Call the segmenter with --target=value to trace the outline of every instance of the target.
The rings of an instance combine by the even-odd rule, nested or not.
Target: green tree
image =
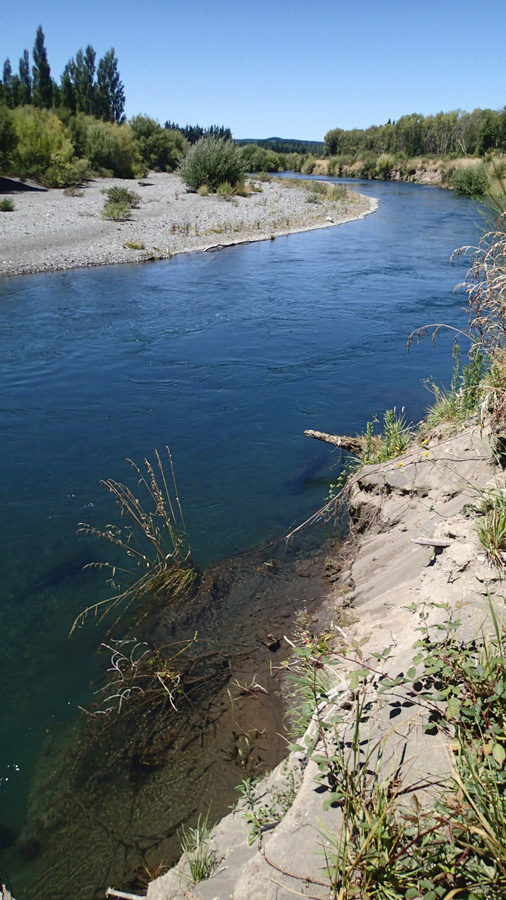
[[[33,52],[33,57],[34,65],[32,69],[33,79],[33,102],[36,107],[49,109],[52,105],[52,100],[53,88],[45,43],[45,37],[41,26],[38,27]]]
[[[74,71],[74,81],[76,101],[76,111],[88,114],[94,114],[96,106],[95,87],[95,59],[96,55],[92,46],[88,45],[84,54],[81,48],[76,55]]]
[[[12,77],[12,69],[9,57],[8,58],[4,61],[3,72],[3,100],[9,108],[13,108],[14,105]]]
[[[97,69],[97,106],[96,111],[97,115],[107,121],[121,123],[124,118],[124,110],[125,102],[124,87],[120,79],[118,68],[118,61],[115,54],[114,48],[111,48],[99,62]]]
[[[69,110],[74,114],[76,113],[76,101],[75,78],[75,60],[72,58],[66,65],[62,74],[60,84],[60,102],[62,107]]]
[[[17,104],[15,105],[30,105],[32,98],[32,79],[30,73],[29,51],[25,49],[22,56],[19,61],[19,80]]]

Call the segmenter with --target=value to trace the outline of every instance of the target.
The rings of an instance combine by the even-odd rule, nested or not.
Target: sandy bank
[[[286,187],[281,180],[257,184],[258,189],[249,196],[223,200],[214,195],[206,197],[188,193],[177,174],[152,173],[141,183],[113,179],[100,179],[89,182],[81,196],[69,196],[59,189],[42,192],[25,191],[10,194],[16,208],[12,213],[0,213],[0,274],[5,276],[112,264],[140,262],[192,251],[203,250],[336,225],[365,216],[377,209],[377,201],[349,191],[342,201],[334,202],[316,197],[309,201],[308,192],[302,188]],[[103,190],[119,185],[137,191],[141,199],[139,208],[132,210],[131,220],[117,222],[101,219],[104,202]],[[140,246],[136,250],[124,244]]]
[[[350,510],[358,537],[353,553],[344,565],[336,560],[333,587],[327,601],[328,622],[338,641],[361,646],[362,665],[370,666],[362,738],[369,747],[380,741],[385,747],[380,772],[398,774],[399,782],[423,803],[431,786],[448,775],[450,760],[442,734],[429,735],[423,731],[429,712],[423,704],[409,701],[401,689],[379,690],[378,668],[392,678],[410,668],[415,652],[413,648],[423,616],[429,624],[448,620],[442,603],[460,622],[456,637],[464,642],[474,639],[488,610],[487,594],[503,602],[501,572],[490,564],[479,542],[474,517],[466,515],[465,504],[476,503],[476,491],[496,478],[486,435],[472,427],[456,436],[438,437],[391,462],[363,468],[354,483]],[[244,818],[244,805],[217,825],[212,844],[220,861],[214,877],[188,887],[184,860],[173,870],[150,884],[147,900],[213,900],[289,900],[297,895],[326,900],[333,895],[326,873],[324,828],[331,835],[338,834],[340,811],[338,804],[324,809],[330,786],[320,779],[315,761],[302,750],[289,756],[288,771],[295,772],[300,782],[292,805],[276,826],[265,830],[260,841],[247,842],[250,826]],[[322,720],[341,716],[340,738],[345,747],[355,716],[355,698],[345,677],[351,665],[336,656],[335,685],[318,709]],[[287,788],[287,769],[280,765],[258,789],[259,805],[267,806]],[[306,736],[324,753],[314,718]],[[414,541],[421,539],[441,541],[438,549]],[[377,656],[389,648],[390,657],[379,663]]]

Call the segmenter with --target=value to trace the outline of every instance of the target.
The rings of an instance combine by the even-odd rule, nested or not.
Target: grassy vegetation
[[[173,601],[184,598],[191,589],[196,577],[177,488],[170,450],[166,447],[169,473],[165,472],[165,465],[159,453],[155,451],[155,466],[145,459],[145,476],[136,464],[128,460],[137,477],[137,485],[146,497],[145,506],[130,487],[112,479],[100,482],[111,494],[119,508],[122,526],[108,525],[104,529],[84,523],[80,523],[80,532],[93,535],[112,544],[126,556],[125,564],[99,563],[92,565],[110,573],[109,583],[113,590],[113,596],[88,606],[77,618],[72,629],[83,623],[90,613],[105,615],[118,607],[124,609],[137,598],[152,594]]]
[[[336,830],[320,829],[325,849],[325,865],[330,895],[339,900],[434,900],[461,897],[465,900],[500,900],[506,889],[506,633],[498,615],[491,606],[492,633],[483,630],[471,644],[458,639],[459,624],[449,613],[446,621],[433,627],[427,624],[427,611],[414,605],[411,611],[420,615],[420,638],[415,642],[412,668],[393,679],[381,672],[391,648],[378,656],[374,671],[385,703],[393,691],[395,701],[403,700],[425,712],[427,732],[439,731],[452,740],[451,773],[438,789],[423,790],[421,801],[408,783],[403,784],[403,765],[388,768],[382,765],[389,734],[375,742],[370,739],[370,667],[362,664],[361,648],[342,639],[336,649],[320,639],[295,648],[294,660],[302,695],[313,697],[312,727],[300,742],[291,745],[294,751],[307,753],[318,765],[321,783],[327,787],[324,809],[332,805],[340,810]],[[331,686],[322,696],[321,671],[328,671],[328,686],[340,679],[348,682],[349,711],[322,718],[322,700],[333,698]],[[341,682],[340,697],[347,693]]]
[[[181,828],[181,847],[187,871],[187,880],[189,884],[195,884],[212,875],[219,862],[211,840],[212,826],[209,825],[208,816],[199,816],[196,827]]]

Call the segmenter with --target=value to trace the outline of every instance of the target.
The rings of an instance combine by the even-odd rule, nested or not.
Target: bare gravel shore
[[[6,276],[111,264],[141,262],[186,252],[208,250],[243,242],[265,240],[276,236],[332,226],[365,216],[377,209],[377,201],[351,191],[339,202],[319,198],[302,188],[285,186],[281,179],[255,184],[258,189],[248,196],[224,200],[212,195],[205,197],[187,192],[179,176],[165,173],[151,173],[144,181],[139,183],[117,179],[99,179],[88,182],[81,196],[68,196],[61,189],[16,192],[9,195],[15,204],[14,212],[0,212],[0,274]],[[139,209],[132,210],[131,220],[116,222],[100,218],[105,199],[102,192],[115,184],[137,191],[141,198]],[[133,249],[125,244],[136,245],[141,249]]]

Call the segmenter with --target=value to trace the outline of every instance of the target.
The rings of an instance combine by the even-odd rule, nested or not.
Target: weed
[[[89,612],[97,614],[101,608],[103,616],[120,604],[129,605],[135,598],[149,594],[170,596],[172,600],[181,598],[190,590],[196,577],[196,571],[191,561],[190,552],[170,451],[166,447],[170,471],[170,482],[167,477],[160,454],[155,450],[156,468],[145,459],[146,476],[132,460],[127,460],[138,477],[138,486],[143,489],[152,508],[147,510],[129,487],[112,479],[100,482],[111,493],[119,507],[121,516],[127,523],[123,528],[110,524],[104,530],[81,522],[79,532],[87,534],[93,534],[111,543],[125,553],[129,560],[128,568],[110,563],[90,564],[98,568],[105,568],[111,572],[109,583],[115,592],[112,597],[90,605],[75,620],[71,630],[83,623]]]
[[[224,181],[217,186],[216,191],[217,196],[223,199],[227,200],[234,196],[235,190],[234,186],[227,181]]]
[[[108,219],[115,221],[124,221],[131,218],[131,208],[129,204],[120,202],[106,202],[102,211],[101,218]]]
[[[5,212],[11,212],[15,210],[15,206],[13,201],[9,198],[5,198],[0,201],[0,211]]]
[[[63,191],[64,196],[79,197],[84,197],[84,190],[81,184],[72,184],[65,188]]]
[[[216,852],[211,843],[212,828],[209,824],[208,815],[202,818],[199,814],[196,827],[181,828],[181,849],[188,871],[187,879],[189,884],[196,884],[212,875],[219,862]]]
[[[427,411],[424,430],[432,428],[442,423],[459,423],[466,420],[478,412],[484,395],[484,389],[483,380],[485,372],[484,354],[477,350],[472,354],[468,363],[462,369],[459,346],[456,342],[454,352],[455,362],[449,391],[432,384],[430,388],[435,397],[435,402]]]
[[[489,509],[483,517],[477,524],[478,536],[481,543],[491,560],[502,568],[504,568],[506,557],[506,497],[502,494],[495,494]]]
[[[125,249],[137,250],[141,251],[146,249],[144,243],[138,242],[126,241],[123,245]]]
[[[249,825],[249,834],[248,841],[250,845],[256,840],[262,841],[263,833],[278,824],[291,807],[294,801],[301,782],[300,774],[285,761],[282,769],[284,781],[284,786],[279,788],[274,787],[266,794],[258,795],[259,780],[250,778],[244,779],[236,789],[241,795],[244,821]]]

